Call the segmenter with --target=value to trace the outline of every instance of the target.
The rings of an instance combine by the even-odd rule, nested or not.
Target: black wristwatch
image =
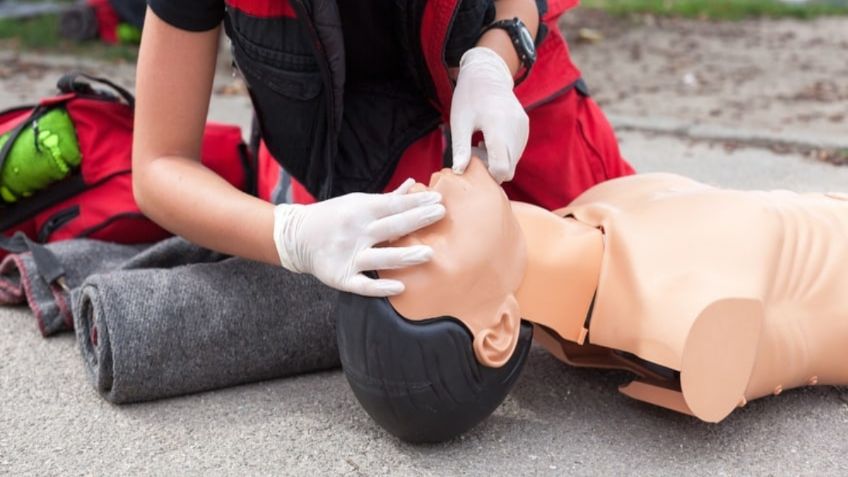
[[[535,62],[537,57],[534,39],[526,26],[518,17],[512,19],[496,21],[485,27],[481,33],[481,36],[493,28],[499,28],[505,30],[509,35],[520,61],[524,67],[523,71],[519,77],[515,82],[517,84],[524,80],[529,73],[532,66]]]

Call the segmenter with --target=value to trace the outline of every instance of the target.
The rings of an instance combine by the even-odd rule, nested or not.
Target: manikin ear
[[[486,328],[479,331],[474,338],[473,347],[477,359],[482,365],[493,368],[498,368],[504,365],[511,358],[516,346],[520,329],[520,313],[518,303],[513,295],[509,295],[499,309],[496,319],[492,321],[492,327]]]

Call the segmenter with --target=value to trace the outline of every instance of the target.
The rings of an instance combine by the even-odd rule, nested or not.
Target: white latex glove
[[[472,135],[476,131],[482,131],[488,156],[488,168],[491,175],[500,183],[511,180],[518,162],[526,146],[529,132],[529,118],[513,92],[514,82],[508,67],[503,59],[490,48],[476,47],[465,52],[460,62],[460,69],[452,101],[450,124],[452,138],[453,170],[458,173],[464,172],[470,160]]]
[[[274,210],[274,240],[282,267],[297,273],[310,273],[330,287],[362,295],[380,297],[398,294],[404,290],[404,285],[396,280],[369,278],[361,272],[400,268],[424,263],[432,259],[433,249],[424,245],[405,247],[374,247],[380,243],[392,241],[438,221],[445,216],[445,209],[441,203],[441,194],[433,191],[407,193],[414,181],[409,179],[394,192],[382,194],[352,193],[325,201],[308,205],[280,204]]]

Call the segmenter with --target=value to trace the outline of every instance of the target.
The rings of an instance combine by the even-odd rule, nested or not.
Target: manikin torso
[[[848,384],[848,201],[836,196],[776,192],[736,191],[713,188],[672,174],[646,174],[610,181],[588,190],[568,207],[552,213],[527,204],[513,203],[510,210],[522,230],[526,257],[522,280],[514,294],[522,317],[537,325],[534,339],[564,361],[577,366],[630,369],[640,377],[621,389],[629,396],[715,422],[749,400],[799,386],[815,384]],[[406,293],[390,300],[400,313],[413,319],[434,316],[432,309],[420,310]],[[406,280],[408,271],[397,276]]]

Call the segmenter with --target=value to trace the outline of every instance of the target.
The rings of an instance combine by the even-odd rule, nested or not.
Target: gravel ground
[[[611,17],[596,10],[578,9],[562,17],[561,27],[571,44],[574,59],[583,72],[596,100],[613,116],[670,118],[686,123],[722,125],[766,132],[798,132],[843,138],[848,136],[848,18],[823,18],[811,21],[783,20],[755,20],[735,22],[713,22],[640,16],[628,18]],[[102,64],[95,61],[28,53],[22,55],[14,51],[0,49],[0,109],[51,93],[56,77],[64,71],[76,69],[104,74]],[[242,106],[248,103],[240,80],[232,79],[226,47],[222,47],[214,100],[228,106]],[[108,76],[129,87],[134,84],[134,68],[131,64],[117,63],[108,65]],[[587,28],[601,34],[600,42],[582,41],[580,31]],[[229,122],[242,121],[242,108],[232,107],[239,115]],[[218,119],[227,120],[229,115],[222,113]]]
[[[799,130],[848,137],[848,18],[823,18],[808,22],[756,20],[726,23],[646,17],[614,18],[597,11],[580,9],[563,18],[561,26],[572,44],[573,54],[596,98],[609,113],[639,117],[650,116],[670,117],[681,121],[729,125],[750,129],[779,132]],[[579,41],[581,28],[592,28],[605,38],[596,43]]]

